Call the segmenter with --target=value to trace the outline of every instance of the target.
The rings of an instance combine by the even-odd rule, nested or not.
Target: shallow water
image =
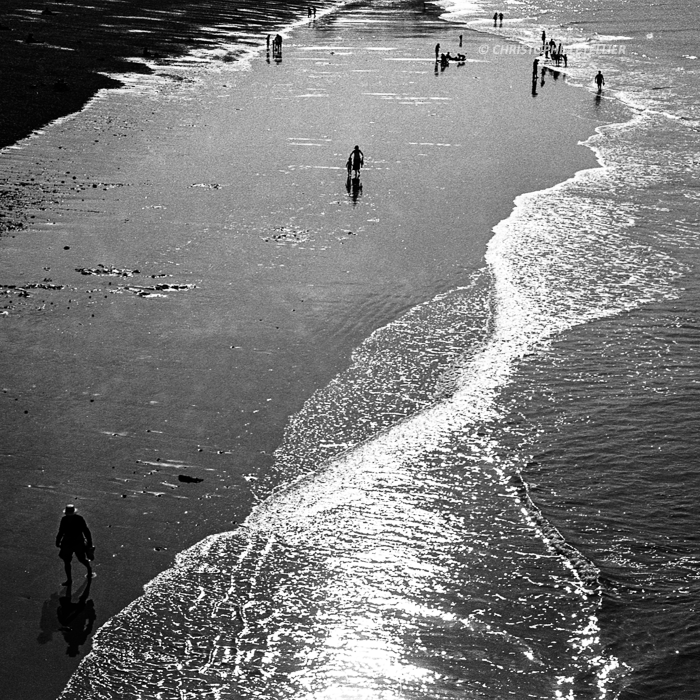
[[[508,445],[518,457],[523,478],[532,484],[532,497],[571,544],[597,564],[602,584],[601,640],[627,669],[615,691],[620,697],[665,698],[694,697],[697,684],[697,613],[696,478],[693,464],[697,446],[696,384],[698,223],[697,204],[700,117],[697,110],[696,5],[687,2],[673,8],[609,2],[565,3],[549,2],[510,6],[508,16],[515,20],[495,30],[534,46],[542,28],[569,47],[569,79],[592,90],[592,75],[600,68],[607,82],[600,103],[614,98],[630,108],[628,121],[615,127],[603,127],[590,143],[606,166],[604,171],[541,196],[563,214],[565,246],[557,235],[549,235],[557,278],[546,275],[545,303],[556,302],[557,316],[584,301],[592,321],[575,327],[525,360],[506,395],[517,429]],[[532,221],[531,206],[541,207],[538,197],[525,199],[516,215]],[[629,310],[595,322],[598,311],[627,305]],[[532,252],[532,238],[514,246],[520,256]],[[475,17],[474,23],[486,29],[491,23]],[[587,245],[583,257],[578,246],[580,239]]]

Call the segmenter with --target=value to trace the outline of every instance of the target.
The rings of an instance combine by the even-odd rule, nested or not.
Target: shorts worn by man
[[[79,561],[86,566],[87,571],[86,578],[92,578],[91,561],[94,555],[94,551],[91,533],[83,517],[75,512],[75,506],[69,503],[65,509],[65,514],[62,518],[56,540],[56,546],[60,548],[59,556],[64,562],[67,579],[63,585],[70,585],[72,579],[71,564],[73,553]]]

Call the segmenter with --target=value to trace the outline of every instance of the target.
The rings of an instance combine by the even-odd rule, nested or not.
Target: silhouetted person
[[[281,55],[282,51],[282,39],[281,35],[277,34],[273,41],[273,54]]]
[[[567,54],[563,54],[564,67],[567,67],[568,65],[568,58]]]
[[[59,556],[64,562],[65,570],[67,578],[63,585],[70,586],[72,579],[71,563],[73,554],[86,567],[88,580],[92,577],[92,570],[90,561],[94,553],[91,533],[83,517],[75,513],[75,505],[69,504],[65,506],[65,514],[61,520],[59,530],[56,537],[56,545],[59,549]]]
[[[602,90],[603,85],[605,84],[604,77],[600,69],[594,79],[598,89],[599,94]]]
[[[316,8],[314,7],[312,7],[313,18],[316,18]]]
[[[538,73],[539,59],[535,58],[533,62],[532,73],[533,80],[536,80]]]
[[[266,41],[267,45],[267,51],[269,52],[270,49],[271,35],[269,34],[268,33]]]
[[[463,43],[463,35],[460,34],[459,37],[459,46],[462,47]]]
[[[440,45],[438,42],[435,47],[435,60],[438,61],[440,53]]]
[[[502,26],[504,16],[502,12],[498,14],[499,22],[500,26]]]
[[[91,579],[87,579],[85,588],[77,602],[73,604],[70,587],[68,589],[65,596],[60,598],[57,616],[61,631],[68,646],[66,651],[67,655],[74,657],[78,655],[80,646],[86,642],[93,628],[96,618],[96,614],[93,601],[88,599],[91,585]]]
[[[546,34],[545,30],[543,30],[541,35],[542,41],[542,46],[544,47],[546,43]]]
[[[498,18],[498,13],[494,13],[493,18],[494,26],[498,25],[497,24]]]
[[[355,170],[356,178],[359,178],[361,169],[364,163],[364,156],[358,145],[356,145],[350,155],[347,162],[348,166],[348,175],[350,176],[351,172]]]

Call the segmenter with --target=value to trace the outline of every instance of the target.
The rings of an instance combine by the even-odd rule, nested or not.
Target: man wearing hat
[[[91,560],[94,556],[94,550],[91,533],[83,517],[77,514],[74,504],[68,504],[65,508],[65,514],[62,518],[56,540],[56,546],[60,548],[59,556],[64,562],[67,579],[63,585],[68,587],[72,580],[71,563],[73,553],[79,561],[87,567],[86,578],[92,578]]]

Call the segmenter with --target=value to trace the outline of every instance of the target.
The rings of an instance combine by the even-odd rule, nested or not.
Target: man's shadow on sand
[[[96,618],[96,613],[94,603],[89,597],[92,579],[87,579],[76,592],[77,598],[74,602],[70,585],[62,596],[58,593],[53,593],[47,601],[43,603],[40,624],[41,631],[37,638],[38,644],[45,644],[51,641],[55,632],[61,632],[67,645],[66,655],[74,657],[79,654],[80,648],[88,639],[93,629]]]

